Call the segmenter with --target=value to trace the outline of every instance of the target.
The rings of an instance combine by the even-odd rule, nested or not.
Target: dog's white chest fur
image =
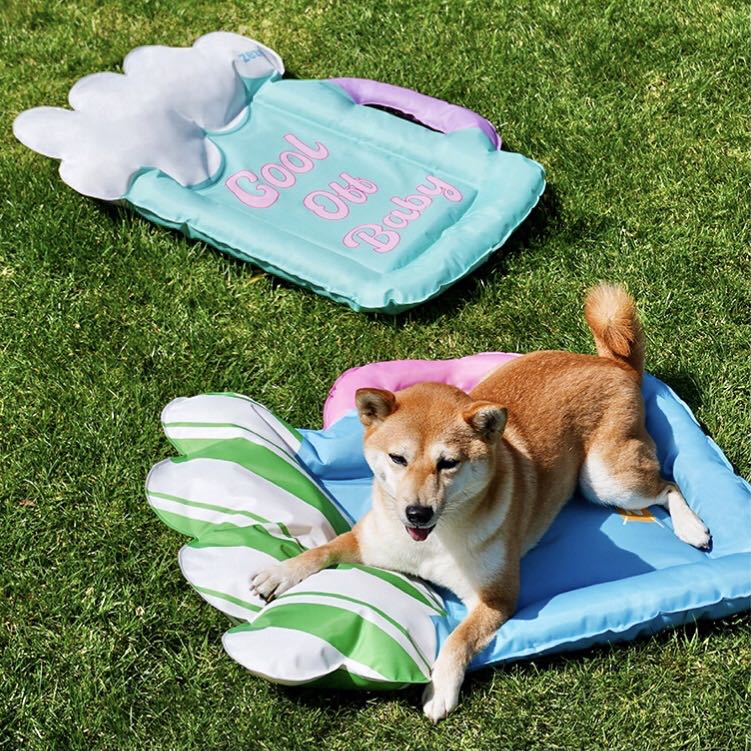
[[[484,549],[482,555],[478,555],[472,540],[472,532],[454,519],[451,524],[439,525],[424,542],[412,540],[399,520],[390,512],[375,504],[373,508],[362,520],[358,526],[358,542],[363,563],[414,575],[447,588],[469,605],[476,601],[480,590],[490,581],[503,564],[503,548],[499,544],[497,550]]]

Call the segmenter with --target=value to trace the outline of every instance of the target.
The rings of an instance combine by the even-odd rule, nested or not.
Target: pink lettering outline
[[[392,211],[383,218],[383,224],[394,229],[402,229],[407,227],[411,223],[400,214],[402,212]],[[395,219],[400,219],[401,224],[397,223]]]
[[[366,202],[368,197],[367,194],[349,184],[343,186],[335,181],[329,182],[329,185],[333,191],[344,199],[356,204],[362,204]]]
[[[347,217],[349,213],[349,209],[346,203],[339,197],[327,191],[321,190],[317,190],[308,194],[303,201],[304,206],[320,218],[328,220],[339,220]],[[337,207],[336,211],[330,212],[323,206],[315,201],[319,197],[330,201]]]
[[[408,222],[411,222],[421,217],[421,212],[412,209],[408,209],[408,214],[403,211],[394,209],[390,213],[391,216],[396,216]],[[390,200],[397,205],[397,199],[399,198],[395,197]]]
[[[296,179],[290,171],[276,163],[266,163],[260,170],[262,177],[270,184],[278,188],[288,188],[295,184]],[[283,176],[281,179],[276,177],[272,174],[272,170],[278,170]]]
[[[340,173],[342,179],[348,181],[350,185],[351,185],[367,194],[371,194],[377,192],[378,188],[377,184],[372,181],[360,177],[358,178],[353,177],[345,172]]]
[[[461,192],[452,185],[430,174],[426,179],[433,187],[422,185],[417,186],[416,190],[425,195],[433,196],[441,194],[448,200],[452,202],[458,202],[462,200],[463,196]]]
[[[253,184],[257,182],[258,178],[253,172],[246,170],[241,170],[228,178],[225,183],[226,187],[243,203],[252,208],[267,208],[274,204],[279,197],[279,193],[272,188],[262,183],[256,186],[260,194],[252,194],[242,188],[239,183],[242,178]]]
[[[329,154],[329,152],[325,145],[320,142],[316,142],[315,148],[310,148],[293,134],[289,133],[283,136],[285,140],[305,155],[312,159],[319,160],[327,158]]]
[[[280,153],[279,158],[281,163],[290,171],[298,174],[310,171],[313,167],[313,161],[308,157],[294,151],[285,151]],[[295,166],[292,162],[293,157],[300,160],[300,165]]]
[[[361,241],[371,246],[373,250],[379,253],[384,253],[393,250],[400,242],[400,235],[396,232],[389,230],[385,230],[381,225],[373,224],[363,224],[356,227],[351,230],[344,236],[342,241],[345,247],[353,249],[358,247]],[[385,238],[385,242],[379,239],[379,237]]]
[[[432,204],[432,200],[429,196],[412,194],[404,198],[394,197],[391,198],[391,202],[400,207],[408,209],[412,209],[421,213],[426,208]]]

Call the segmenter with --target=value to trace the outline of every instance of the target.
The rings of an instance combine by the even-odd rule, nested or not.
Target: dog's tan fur
[[[598,356],[552,351],[532,353],[512,360],[495,370],[468,394],[446,384],[422,383],[394,393],[378,389],[360,389],[357,394],[358,411],[365,428],[365,454],[374,472],[373,508],[349,533],[254,576],[252,587],[268,599],[325,567],[341,562],[364,563],[403,571],[451,588],[468,606],[468,616],[447,639],[437,659],[424,698],[426,715],[436,722],[455,708],[467,664],[514,612],[519,591],[519,559],[539,540],[578,485],[589,500],[635,510],[659,503],[669,509],[677,536],[699,548],[709,545],[709,534],[700,519],[690,510],[677,487],[661,478],[654,444],[646,430],[640,387],[644,356],[644,339],[633,301],[621,287],[600,285],[588,293],[584,314],[594,336]],[[413,524],[407,514],[415,511],[434,514],[426,523]]]

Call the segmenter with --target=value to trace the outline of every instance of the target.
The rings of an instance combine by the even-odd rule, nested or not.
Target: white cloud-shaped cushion
[[[274,51],[251,39],[233,33],[215,32],[201,37],[189,48],[146,46],[136,48],[125,57],[122,74],[107,72],[93,74],[80,79],[69,92],[70,110],[54,107],[38,107],[21,113],[14,122],[14,134],[26,146],[47,156],[61,159],[60,174],[64,182],[82,194],[106,200],[117,200],[127,192],[132,176],[144,168],[158,168],[184,186],[199,184],[212,176],[222,164],[220,152],[206,136],[206,131],[221,130],[233,122],[248,105],[249,94],[245,81],[281,75],[284,71],[282,60]]]

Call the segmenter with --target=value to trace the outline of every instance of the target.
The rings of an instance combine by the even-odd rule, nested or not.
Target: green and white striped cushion
[[[342,565],[311,576],[268,605],[249,590],[251,576],[275,560],[282,560],[326,541],[350,528],[351,521],[296,457],[303,437],[256,402],[235,394],[212,394],[174,400],[162,412],[165,435],[182,455],[154,465],[145,484],[148,501],[163,522],[194,539],[181,549],[178,560],[184,576],[205,600],[242,623],[226,633],[223,640],[227,653],[250,671],[278,683],[387,688],[428,681],[437,648],[436,630],[432,618],[443,614],[443,603],[428,585],[404,575],[363,566]]]

